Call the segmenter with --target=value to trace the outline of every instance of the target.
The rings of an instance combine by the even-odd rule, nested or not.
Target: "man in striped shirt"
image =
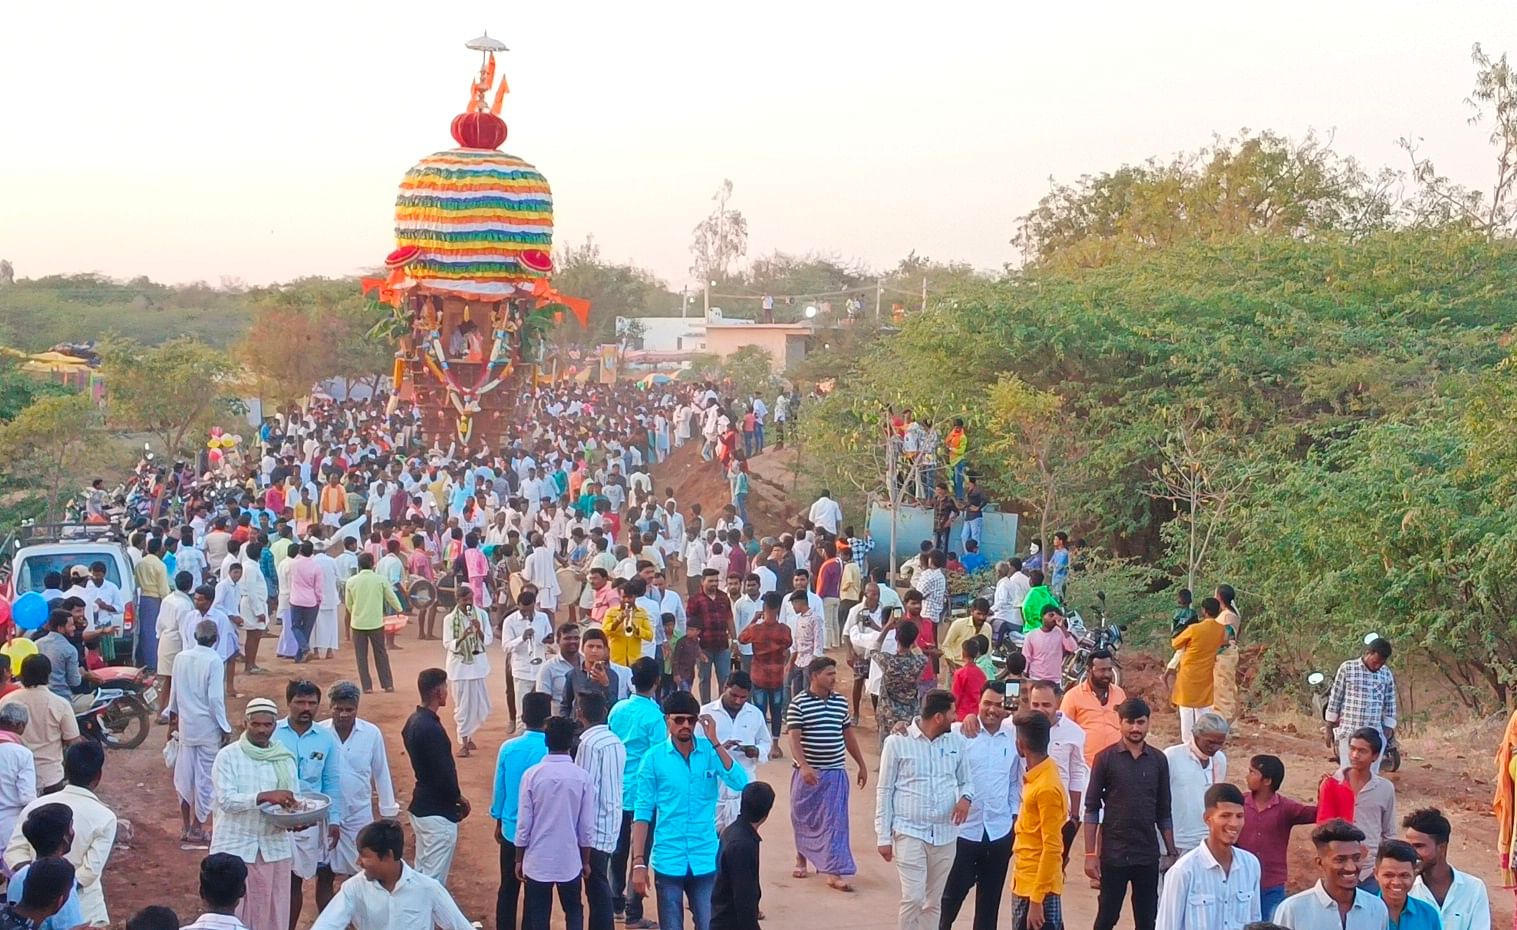
[[[793,878],[806,878],[808,861],[827,878],[828,886],[844,892],[853,890],[847,878],[857,873],[849,844],[848,778],[844,763],[844,751],[853,757],[858,767],[857,784],[862,789],[867,785],[868,769],[855,735],[847,698],[836,691],[836,661],[824,656],[811,659],[804,670],[809,684],[792,698],[786,717],[795,767],[791,782],[791,816],[797,850]]]
[[[589,856],[589,872],[585,880],[585,893],[588,905],[588,930],[611,930],[615,922],[610,877],[611,857],[616,848],[622,822],[623,777],[627,756],[626,745],[606,725],[607,710],[604,696],[596,691],[578,695],[575,705],[576,718],[582,728],[575,762],[589,773],[596,790],[596,809],[593,838]]]
[[[887,736],[882,753],[875,824],[878,852],[886,862],[896,862],[901,886],[899,921],[900,930],[934,930],[938,924],[944,888],[955,859],[957,828],[967,817],[974,794],[965,739],[950,731],[955,713],[955,697],[949,692],[935,688],[924,697],[920,717],[902,734]]]

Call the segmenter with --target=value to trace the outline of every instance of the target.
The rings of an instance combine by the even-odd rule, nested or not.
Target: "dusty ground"
[[[186,920],[195,912],[195,871],[202,853],[178,849],[177,803],[159,752],[165,732],[159,727],[139,750],[110,753],[102,798],[132,823],[136,835],[130,848],[117,848],[106,871],[107,900],[118,923],[146,903],[168,903]],[[763,876],[768,927],[787,928],[822,922],[835,929],[874,927],[893,921],[897,886],[894,871],[873,853],[873,786],[855,795],[852,810],[853,846],[860,868],[854,896],[829,891],[817,879],[795,880],[788,875],[792,848],[786,815],[790,769],[783,759],[760,770],[779,793],[778,818],[764,827]],[[1449,758],[1447,766],[1414,755],[1393,779],[1397,783],[1400,811],[1429,803],[1440,805],[1455,823],[1452,859],[1458,867],[1478,873],[1495,891],[1497,926],[1510,922],[1513,897],[1496,889],[1494,821],[1489,813],[1490,781],[1442,775],[1465,761]],[[462,782],[476,812],[463,826],[462,842],[449,885],[466,913],[491,928],[498,871],[488,807],[495,748],[506,738],[503,696],[497,694],[499,704],[478,741],[488,751],[458,763]],[[1330,767],[1318,741],[1244,721],[1229,745],[1229,779],[1241,783],[1248,755],[1264,751],[1280,755],[1288,768],[1286,793],[1299,797],[1312,794],[1319,775]],[[414,699],[407,694],[420,668],[442,663],[438,645],[403,641],[406,645],[395,661],[399,694],[367,697],[361,713],[385,731],[400,799],[408,800],[412,779],[399,739],[400,726],[413,709]],[[1087,926],[1094,916],[1094,893],[1071,872],[1065,905],[1071,927]],[[340,654],[337,660],[307,665],[303,671],[324,686],[354,673],[350,654]],[[273,675],[243,680],[250,692],[281,699],[284,682],[294,667],[280,661]],[[1302,829],[1292,865],[1293,885],[1310,881],[1310,853]],[[1167,745],[1176,739],[1173,718],[1165,713],[1157,726],[1156,744]],[[873,720],[865,713],[863,746],[874,747]],[[1141,669],[1131,683],[1147,691]],[[1473,756],[1486,756],[1486,745],[1471,747]],[[958,925],[969,926],[967,908]]]
[[[131,848],[117,847],[106,871],[107,900],[118,924],[137,908],[150,903],[170,904],[186,922],[199,911],[195,897],[196,867],[203,853],[179,850],[177,802],[160,754],[165,732],[159,727],[141,749],[110,754],[101,797],[136,827]],[[769,929],[819,925],[842,930],[893,924],[898,886],[894,870],[875,855],[873,831],[874,784],[853,796],[852,845],[859,864],[855,895],[833,893],[815,878],[796,880],[789,875],[793,851],[787,817],[790,768],[783,759],[760,770],[777,790],[776,818],[765,826],[762,876]],[[1490,812],[1490,756],[1499,733],[1488,728],[1407,740],[1405,767],[1395,776],[1400,812],[1431,803],[1443,808],[1455,825],[1451,857],[1456,866],[1481,876],[1492,890],[1497,927],[1511,923],[1513,896],[1500,890],[1496,873],[1495,824]],[[497,708],[478,739],[485,752],[459,763],[461,781],[476,811],[464,824],[450,887],[466,914],[491,928],[499,868],[488,810],[495,750],[507,736],[500,656],[494,652]],[[1286,794],[1300,798],[1312,796],[1319,777],[1331,767],[1319,737],[1305,732],[1305,720],[1274,717],[1241,722],[1228,746],[1230,780],[1242,784],[1249,755],[1268,751],[1281,757],[1287,768]],[[405,649],[394,657],[399,694],[368,697],[360,713],[384,729],[401,804],[409,799],[412,777],[400,743],[400,727],[414,707],[413,684],[420,668],[443,664],[439,645],[403,640]],[[763,534],[792,525],[799,507],[788,499],[793,452],[766,453],[757,460],[749,510]],[[725,482],[711,465],[700,461],[697,448],[688,445],[657,470],[656,487],[673,486],[681,503],[699,500],[713,515],[727,500]],[[1124,684],[1163,708],[1158,662],[1131,654],[1124,661]],[[1077,873],[1078,857],[1066,889],[1066,914],[1070,927],[1088,926],[1094,917],[1095,894]],[[282,701],[284,683],[295,667],[276,660],[271,676],[241,679],[245,691]],[[334,661],[313,663],[300,670],[324,686],[355,674],[350,650]],[[1298,830],[1291,875],[1293,887],[1314,881],[1305,829]],[[1172,713],[1159,712],[1153,742],[1164,747],[1175,741],[1177,730]],[[877,746],[871,717],[865,712],[863,746]],[[967,906],[956,926],[969,927],[973,907]],[[1009,926],[1009,895],[1002,911]],[[310,902],[302,926],[312,920]]]

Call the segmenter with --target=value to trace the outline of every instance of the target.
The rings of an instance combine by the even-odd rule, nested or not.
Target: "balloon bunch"
[[[222,450],[230,451],[238,447],[244,440],[240,435],[228,434],[220,427],[213,427],[210,431],[210,437],[207,442],[207,448],[209,452],[209,460],[212,465],[218,465],[222,462],[224,454]]]

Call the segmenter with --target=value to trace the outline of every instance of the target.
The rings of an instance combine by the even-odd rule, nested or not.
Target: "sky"
[[[749,255],[816,252],[886,268],[910,252],[992,269],[1017,258],[1009,238],[1050,183],[1200,146],[1245,127],[1300,136],[1315,129],[1370,168],[1407,166],[1396,139],[1416,136],[1444,174],[1472,186],[1488,186],[1493,162],[1481,128],[1467,125],[1472,43],[1498,54],[1517,31],[1517,4],[1312,1],[1153,4],[779,0],[758,4],[570,2],[522,5],[474,0],[232,4],[156,1],[150,5],[74,2],[12,4],[0,33],[0,249],[23,277],[87,271],[173,282],[235,278],[257,285],[308,275],[346,276],[376,265],[393,246],[393,202],[400,177],[419,157],[452,147],[448,123],[463,108],[480,58],[462,45],[485,30],[511,47],[498,64],[510,83],[505,150],[535,164],[553,185],[557,244],[595,239],[607,259],[645,265],[677,288],[689,281],[691,234],[725,177],[750,229]]]

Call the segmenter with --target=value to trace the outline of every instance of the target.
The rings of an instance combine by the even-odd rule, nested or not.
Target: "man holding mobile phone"
[[[758,764],[768,759],[772,743],[772,737],[764,713],[748,701],[754,684],[747,672],[735,671],[728,674],[724,689],[717,698],[701,707],[701,713],[715,720],[717,741],[747,773],[750,781],[757,780]],[[741,805],[741,793],[723,784],[716,811],[716,824],[719,832],[738,819]]]

